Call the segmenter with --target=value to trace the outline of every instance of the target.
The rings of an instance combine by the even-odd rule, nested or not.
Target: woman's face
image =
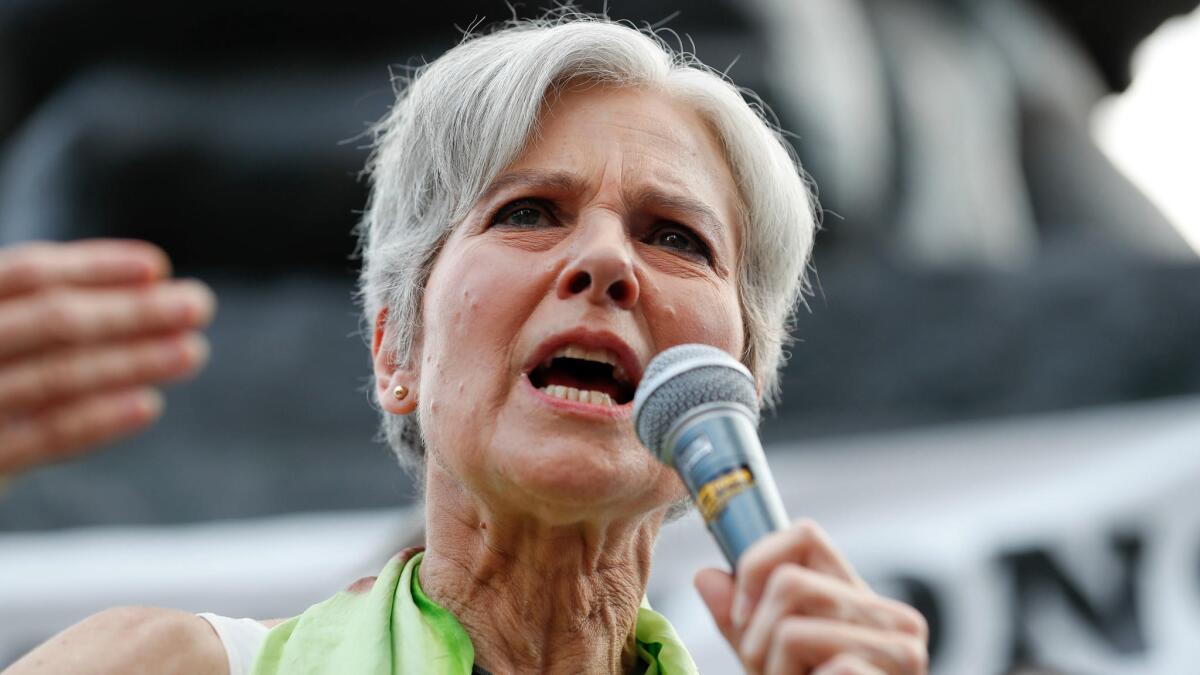
[[[423,319],[414,371],[430,462],[497,507],[536,512],[541,518],[568,523],[599,513],[634,515],[672,502],[682,496],[682,484],[639,443],[630,420],[632,394],[642,370],[655,354],[678,343],[706,343],[740,356],[745,338],[736,285],[741,227],[735,183],[715,136],[689,107],[645,90],[596,87],[564,93],[543,115],[540,134],[519,160],[502,172],[451,235],[433,268],[423,300]]]

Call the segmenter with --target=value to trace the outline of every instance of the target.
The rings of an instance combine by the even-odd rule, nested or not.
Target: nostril
[[[625,281],[617,281],[610,285],[608,292],[609,296],[616,302],[621,303],[625,301],[629,296],[631,291],[630,284]]]
[[[569,284],[570,293],[577,294],[588,288],[591,282],[590,274],[586,272],[580,272],[573,277]]]

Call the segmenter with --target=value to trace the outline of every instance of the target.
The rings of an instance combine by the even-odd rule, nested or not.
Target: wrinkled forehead
[[[722,226],[736,232],[742,228],[741,197],[724,149],[712,126],[690,104],[646,87],[593,86],[568,88],[548,95],[535,128],[516,160],[491,181],[483,195],[535,178],[559,192],[580,194],[600,189],[602,183],[618,183],[624,199],[634,203],[648,198],[687,207],[693,211],[707,210]]]

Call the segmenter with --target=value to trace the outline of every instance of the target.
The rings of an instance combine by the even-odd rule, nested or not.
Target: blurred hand
[[[170,280],[170,263],[163,251],[148,243],[129,240],[86,240],[62,244],[40,242],[0,248],[0,474],[17,472],[44,463],[72,457],[139,430],[155,420],[161,411],[161,396],[153,385],[192,375],[207,361],[207,342],[198,331],[212,319],[216,298],[202,282]]]
[[[835,675],[924,675],[927,671],[927,625],[921,614],[911,607],[875,594],[855,573],[815,522],[801,521],[786,530],[764,538],[748,550],[739,561],[736,578],[718,569],[703,569],[696,575],[695,584],[724,636],[738,654],[748,673]]]

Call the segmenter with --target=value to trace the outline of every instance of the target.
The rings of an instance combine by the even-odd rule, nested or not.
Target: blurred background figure
[[[862,568],[932,621],[934,673],[1185,673],[1200,659],[1200,498],[1200,265],[1179,207],[1170,220],[1101,150],[1092,131],[1097,104],[1131,86],[1134,48],[1172,16],[1197,28],[1196,0],[1085,2],[1078,0],[756,0],[738,3],[648,0],[607,7],[612,17],[653,24],[760,96],[777,114],[818,187],[826,214],[815,257],[817,292],[799,318],[781,404],[762,429],[790,512],[822,520]],[[294,614],[388,556],[362,544],[392,530],[398,548],[414,535],[416,490],[380,442],[364,387],[371,369],[351,296],[356,270],[352,230],[367,189],[356,177],[365,162],[368,128],[394,99],[389,81],[454,44],[465,29],[511,16],[504,2],[342,2],[332,6],[217,1],[198,6],[116,0],[104,3],[25,0],[0,6],[0,244],[99,237],[141,238],[163,247],[179,276],[202,278],[215,292],[222,308],[210,328],[211,362],[190,385],[169,390],[161,422],[105,452],[15,476],[0,498],[0,668],[52,633],[102,607],[133,601],[261,617]],[[692,516],[666,531],[651,596],[693,645],[716,633],[685,578],[718,556]],[[711,654],[696,653],[700,667],[724,673],[736,663],[718,639]],[[1178,164],[1194,184],[1197,170],[1168,148],[1142,166]],[[1169,87],[1195,92],[1193,61]],[[1114,120],[1109,114],[1104,147],[1120,148]]]

